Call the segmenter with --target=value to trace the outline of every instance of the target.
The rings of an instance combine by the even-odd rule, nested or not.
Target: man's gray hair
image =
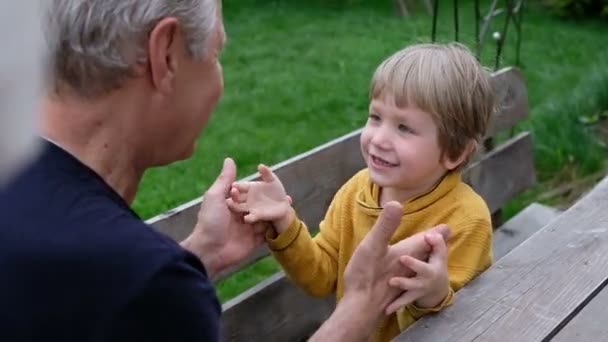
[[[147,60],[147,39],[150,32],[159,21],[167,17],[174,17],[178,19],[187,41],[187,51],[195,58],[202,58],[205,54],[207,44],[217,24],[217,14],[218,0],[53,0],[47,2],[47,40],[49,44],[51,60],[51,84],[56,92],[66,86],[71,90],[84,97],[94,97],[118,88],[129,77],[134,76],[134,66]]]

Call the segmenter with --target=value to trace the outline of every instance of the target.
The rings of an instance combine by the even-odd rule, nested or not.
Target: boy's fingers
[[[244,203],[247,201],[248,193],[246,192],[241,192],[237,189],[233,187],[231,190],[231,197],[234,202],[239,203]]]
[[[407,255],[405,255],[400,257],[400,261],[402,265],[408,268],[417,274],[421,274],[424,275],[429,272],[427,272],[428,264],[424,262]]]
[[[253,224],[258,222],[259,220],[255,214],[249,213],[244,216],[244,220],[246,223]]]
[[[449,240],[451,236],[451,230],[449,226],[445,224],[441,224],[437,226],[436,226],[431,229],[431,232],[440,234],[446,242],[449,241]]]
[[[405,291],[416,290],[420,288],[420,282],[414,278],[400,277],[394,277],[389,280],[389,285],[395,288],[397,288]]]
[[[237,189],[239,193],[243,194],[248,192],[250,187],[250,183],[248,182],[242,182],[236,183],[236,182],[232,184],[232,188]]]
[[[240,213],[244,213],[248,212],[248,209],[245,203],[239,203],[235,202],[232,198],[228,198],[227,200],[226,198],[226,203],[230,210],[232,210],[234,212]]]
[[[447,258],[447,248],[446,244],[441,235],[432,233],[426,237],[427,242],[432,246],[432,250],[431,254],[429,258],[429,263],[432,264],[439,262],[444,262]]]
[[[406,291],[398,297],[392,302],[389,304],[385,310],[385,315],[389,315],[395,312],[401,308],[414,302],[421,295],[416,291]]]
[[[273,182],[275,178],[273,172],[266,166],[262,164],[260,166],[259,164],[258,170],[260,174],[263,181],[268,183]]]
[[[283,215],[283,211],[277,206],[273,206],[269,207],[265,207],[257,208],[250,210],[250,214],[254,216],[256,221],[271,221],[276,219]]]

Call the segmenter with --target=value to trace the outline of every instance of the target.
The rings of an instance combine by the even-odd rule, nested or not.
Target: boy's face
[[[361,134],[361,150],[369,170],[372,181],[383,188],[392,188],[398,192],[406,192],[410,194],[419,194],[426,191],[435,184],[446,171],[454,167],[450,161],[441,161],[441,150],[438,143],[438,129],[431,115],[414,106],[403,108],[397,107],[392,96],[386,96],[371,101],[368,121]]]

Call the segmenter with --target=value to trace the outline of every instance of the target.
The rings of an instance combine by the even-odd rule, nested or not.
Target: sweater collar
[[[402,203],[404,210],[404,215],[410,214],[421,210],[431,205],[443,197],[458,185],[461,181],[461,172],[457,171],[453,171],[448,173],[439,181],[437,185],[428,192]],[[378,216],[382,210],[380,203],[380,187],[376,184],[368,177],[365,186],[357,193],[357,203],[360,208],[369,215],[374,216]]]

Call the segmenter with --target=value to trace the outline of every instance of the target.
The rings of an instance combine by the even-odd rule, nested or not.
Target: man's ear
[[[474,140],[470,140],[466,146],[464,150],[459,157],[455,159],[451,159],[446,156],[444,156],[442,161],[443,165],[446,169],[451,171],[457,168],[469,159],[468,158],[474,154],[477,148],[477,142]]]
[[[150,76],[153,86],[161,92],[167,94],[173,90],[176,71],[178,66],[179,44],[180,44],[179,33],[179,23],[177,19],[169,17],[163,19],[157,23],[148,36],[148,49]]]

